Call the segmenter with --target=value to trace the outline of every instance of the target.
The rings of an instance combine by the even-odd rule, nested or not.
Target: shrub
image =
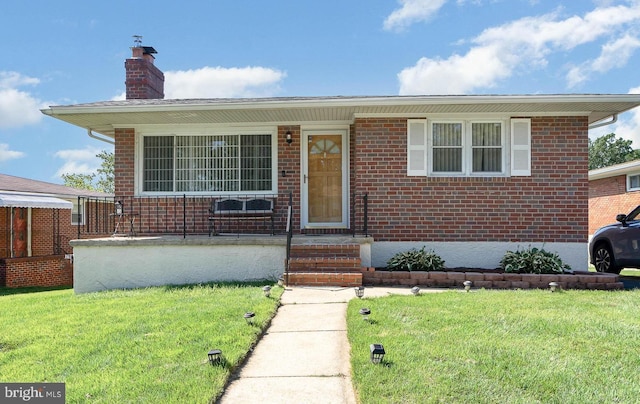
[[[502,269],[506,272],[532,273],[543,274],[549,274],[571,272],[571,267],[563,262],[557,253],[552,253],[541,249],[528,247],[528,249],[515,251],[507,251],[500,262]]]
[[[387,269],[391,271],[397,270],[404,271],[435,271],[444,269],[444,260],[432,251],[426,252],[424,245],[420,250],[412,249],[406,252],[401,252],[394,255],[387,263]]]

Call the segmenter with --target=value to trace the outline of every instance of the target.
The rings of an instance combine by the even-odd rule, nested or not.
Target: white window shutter
[[[511,119],[511,176],[531,176],[531,120],[523,118]]]
[[[427,176],[427,121],[423,119],[411,119],[407,121],[407,176]]]

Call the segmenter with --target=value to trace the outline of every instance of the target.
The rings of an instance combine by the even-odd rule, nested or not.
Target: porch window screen
[[[463,138],[462,133],[462,123],[457,122],[455,123],[433,123],[432,128],[433,150],[433,172],[462,172],[463,146],[462,142]]]
[[[272,190],[272,152],[271,135],[262,134],[260,135],[213,135],[191,136],[149,136],[144,138],[144,180],[143,191],[190,192],[237,192],[268,191]]]
[[[483,172],[502,172],[502,124],[492,122],[490,123],[472,123],[472,170],[474,173]]]

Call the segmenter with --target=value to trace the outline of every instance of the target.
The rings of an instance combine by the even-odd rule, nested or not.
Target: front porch
[[[74,288],[77,294],[112,289],[213,282],[253,281],[266,279],[276,281],[282,276],[289,285],[315,285],[358,286],[362,284],[362,274],[360,267],[371,267],[371,248],[373,241],[372,237],[341,235],[324,235],[320,236],[302,235],[292,236],[289,249],[287,235],[237,235],[209,237],[205,235],[184,237],[177,236],[114,237],[94,239],[80,239],[71,241],[74,251]]]

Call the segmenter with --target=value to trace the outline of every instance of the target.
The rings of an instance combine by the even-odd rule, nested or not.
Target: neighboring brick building
[[[294,234],[337,234],[363,230],[359,226],[366,220],[366,234],[372,237],[371,266],[383,266],[394,253],[423,245],[443,256],[450,267],[495,268],[507,250],[537,245],[557,252],[576,269],[586,269],[588,230],[588,128],[592,124],[640,105],[640,95],[404,96],[361,97],[292,97],[288,98],[163,100],[153,57],[143,48],[133,48],[133,59],[148,66],[149,97],[130,97],[126,100],[51,107],[42,113],[101,134],[115,141],[116,197],[137,208],[145,234],[168,234],[167,214],[180,219],[191,233],[207,234],[207,209],[212,198],[248,195],[278,195],[278,205],[289,192],[292,198]],[[277,216],[276,227],[285,229],[284,216]],[[127,94],[146,93],[135,88],[127,88]],[[367,201],[365,216],[358,210]],[[176,198],[182,202],[173,204],[166,198]]]
[[[14,287],[35,286],[56,286],[72,284],[72,265],[70,240],[78,237],[79,227],[84,226],[86,220],[84,216],[88,209],[95,210],[96,206],[108,207],[112,213],[112,196],[104,193],[79,190],[65,186],[8,175],[0,174],[0,286]]]
[[[622,213],[627,214],[640,204],[640,159],[625,163],[589,171],[589,234],[592,235],[598,228],[615,222],[616,215]]]

